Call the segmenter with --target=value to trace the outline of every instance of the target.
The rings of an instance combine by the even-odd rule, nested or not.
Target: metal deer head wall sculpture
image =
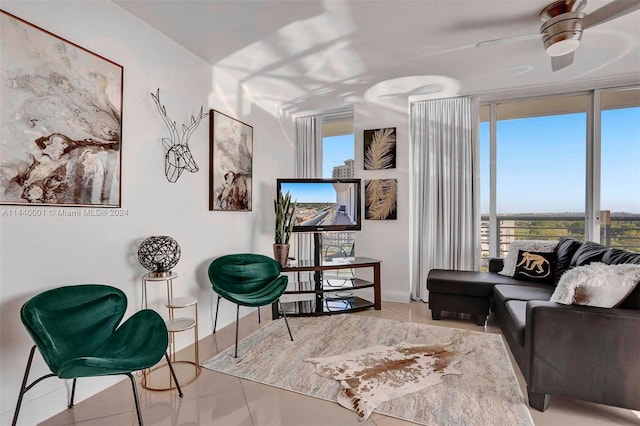
[[[162,118],[169,130],[170,138],[162,138],[163,147],[167,150],[165,157],[165,174],[169,182],[175,183],[183,172],[185,170],[193,173],[198,171],[199,168],[192,155],[189,148],[188,143],[190,137],[202,120],[203,118],[207,117],[208,113],[203,113],[202,105],[198,117],[192,116],[189,125],[182,124],[182,137],[177,129],[176,122],[171,120],[167,115],[165,106],[160,103],[158,87],[156,94],[151,93]]]

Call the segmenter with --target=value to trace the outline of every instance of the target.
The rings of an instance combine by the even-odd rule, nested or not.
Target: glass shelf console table
[[[343,257],[345,258],[323,259],[319,261],[301,261],[296,264],[290,264],[280,270],[284,273],[290,274],[287,289],[280,299],[284,312],[289,316],[314,316],[350,312],[373,308],[377,310],[381,310],[380,267],[382,261],[366,257]],[[363,279],[355,276],[355,270],[369,268],[371,278]],[[272,317],[277,318],[280,313],[276,302],[272,307]],[[309,275],[309,279],[305,279],[304,275]]]

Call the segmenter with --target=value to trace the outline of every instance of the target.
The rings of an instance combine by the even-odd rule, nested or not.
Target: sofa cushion
[[[504,267],[504,259],[502,258],[489,258],[488,271],[494,273],[499,273]]]
[[[505,323],[510,333],[518,344],[519,346],[524,346],[524,338],[526,322],[526,310],[527,302],[525,301],[513,300],[506,302],[506,314]]]
[[[510,243],[509,250],[504,260],[504,268],[498,273],[502,275],[513,277],[516,267],[518,254],[519,250],[553,253],[558,243],[556,240],[551,241],[543,240],[515,240]]]
[[[618,307],[622,309],[631,309],[640,310],[640,285],[637,285],[635,289],[634,289]]]
[[[608,250],[610,250],[609,248],[597,243],[589,241],[586,241],[577,249],[572,258],[570,265],[572,267],[580,266],[589,264],[595,262],[600,262]]]
[[[488,275],[495,275],[493,274],[471,271],[463,271],[434,269],[429,272],[427,280],[427,289],[431,292],[461,295],[483,297],[490,297],[494,283],[490,281]]]
[[[581,242],[569,237],[561,237],[558,241],[555,251],[555,259],[556,261],[554,275],[554,283],[558,283],[563,273],[570,268],[571,261],[576,251],[578,250],[582,243]]]
[[[535,286],[513,285],[496,285],[494,288],[494,297],[503,303],[510,300],[530,301],[531,300],[548,301],[553,293],[555,288],[551,286]]]
[[[640,264],[640,253],[634,253],[624,250],[616,248],[611,248],[606,251],[601,261],[606,264],[624,264],[622,263],[631,264]]]
[[[514,274],[513,278],[528,281],[548,283],[553,283],[555,264],[555,253],[551,253],[528,251],[519,250]]]
[[[628,264],[607,265],[598,261],[590,264],[577,267],[564,274],[550,300],[554,302],[565,304],[575,304],[609,308],[617,306],[631,294],[640,281],[640,265]]]
[[[429,273],[427,280],[427,289],[431,292],[460,295],[480,297],[491,297],[494,285],[499,284],[503,284],[522,285],[522,281],[492,273],[486,272],[433,269]]]

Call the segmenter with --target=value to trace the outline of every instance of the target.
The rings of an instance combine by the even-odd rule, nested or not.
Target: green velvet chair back
[[[119,289],[105,285],[89,284],[89,285],[61,287],[41,293],[24,304],[21,310],[22,321],[52,372],[58,374],[59,367],[65,361],[95,352],[113,333],[125,314],[127,303],[126,295]]]
[[[238,329],[240,306],[258,307],[258,321],[260,321],[260,312],[259,307],[277,302],[288,286],[288,277],[280,274],[281,270],[279,262],[269,257],[258,254],[243,253],[224,255],[211,262],[208,269],[208,273],[212,288],[218,295],[213,331],[215,333],[216,329],[220,298],[223,298],[236,304],[236,333],[234,358],[238,353]],[[283,310],[282,313],[292,342],[293,337]]]
[[[164,320],[157,312],[147,309],[140,310],[121,324],[127,307],[127,297],[121,290],[111,286],[95,284],[83,284],[56,288],[38,294],[25,303],[21,310],[21,320],[34,342],[30,352],[13,418],[12,425],[16,425],[24,394],[43,379],[56,376],[62,379],[73,379],[69,409],[73,406],[77,378],[124,374],[130,379],[139,426],[143,423],[136,383],[133,372],[147,369],[157,364],[164,356],[180,397],[184,396],[167,352],[168,332]],[[52,372],[27,384],[36,347]]]
[[[263,289],[265,285],[279,277],[281,269],[279,262],[269,257],[258,254],[232,254],[219,257],[210,263],[208,270],[210,281],[214,290],[220,294],[224,294],[231,293],[240,295],[245,294],[253,294]]]

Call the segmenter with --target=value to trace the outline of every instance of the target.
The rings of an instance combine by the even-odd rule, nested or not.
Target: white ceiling
[[[640,76],[640,11],[586,30],[571,66],[553,73],[541,40],[524,40],[492,46],[474,47],[478,41],[539,32],[539,13],[550,0],[500,0],[496,1],[458,0],[317,1],[247,0],[243,1],[113,0],[118,4],[208,62],[238,79],[254,94],[287,113],[330,110],[362,99],[406,105],[407,95],[439,97],[596,80]],[[589,0],[584,12],[589,13],[609,2]]]

